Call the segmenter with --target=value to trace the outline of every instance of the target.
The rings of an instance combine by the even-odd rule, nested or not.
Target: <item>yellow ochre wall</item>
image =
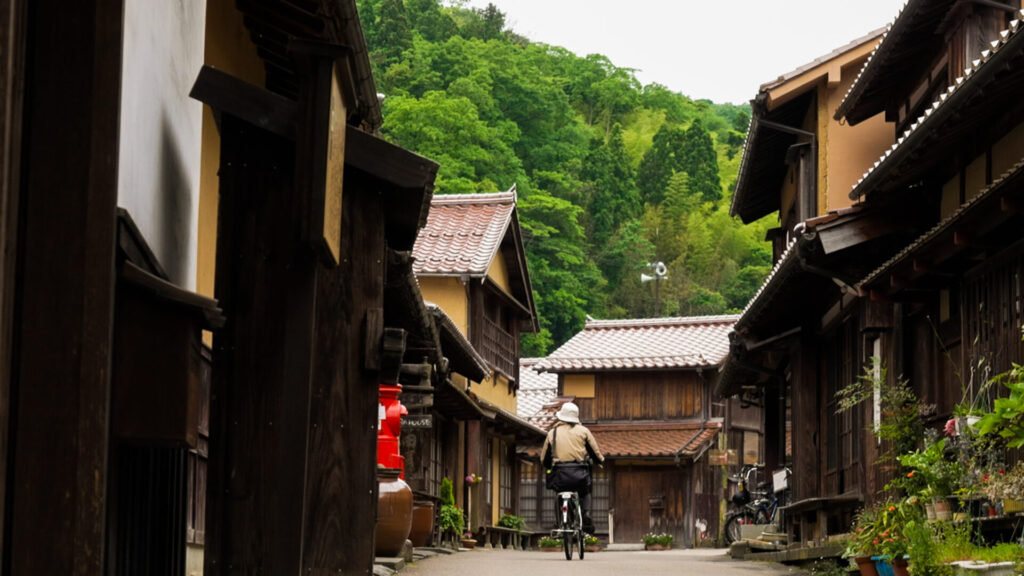
[[[563,377],[563,395],[568,396],[574,396],[580,398],[595,398],[595,376],[592,374],[565,374]]]
[[[419,277],[418,280],[424,300],[434,303],[448,315],[463,335],[468,337],[468,300],[466,287],[459,278],[449,277]]]
[[[265,85],[265,71],[242,21],[242,16],[235,7],[235,0],[207,0],[205,64],[219,69],[246,81],[261,86]],[[219,196],[219,183],[217,174],[219,167],[220,137],[210,108],[204,105],[202,131],[202,146],[198,224],[197,292],[213,298],[216,255],[217,220]],[[204,343],[211,344],[211,335],[205,331]]]
[[[853,202],[849,197],[849,193],[857,182],[894,141],[892,127],[884,121],[884,113],[880,113],[854,126],[835,120],[833,116],[863,65],[863,60],[859,59],[841,68],[840,82],[831,84],[824,82],[819,86],[818,97],[819,170],[818,195],[818,215],[850,206]]]
[[[499,287],[508,294],[512,294],[510,286],[508,270],[503,257],[499,254],[493,259],[490,267],[487,273],[488,279]]]
[[[960,172],[953,175],[942,187],[941,206],[941,218],[945,218],[952,214],[961,205],[960,196],[960,180],[964,178],[964,200],[970,200],[992,182],[987,181],[985,176],[986,155],[982,154],[976,157]],[[1015,127],[992,146],[991,153],[992,178],[997,179],[1012,166],[1024,159],[1024,123]]]

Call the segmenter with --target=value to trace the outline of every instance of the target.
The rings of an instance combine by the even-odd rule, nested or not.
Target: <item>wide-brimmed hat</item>
[[[579,409],[577,405],[571,402],[568,402],[564,404],[556,415],[557,419],[564,422],[576,424],[580,423],[579,416]]]

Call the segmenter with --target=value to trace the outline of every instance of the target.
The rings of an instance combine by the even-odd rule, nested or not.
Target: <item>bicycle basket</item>
[[[751,495],[749,491],[745,488],[738,491],[732,495],[731,499],[734,504],[738,506],[743,506],[751,501]]]

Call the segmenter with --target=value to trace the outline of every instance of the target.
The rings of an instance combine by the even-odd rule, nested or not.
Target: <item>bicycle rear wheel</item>
[[[572,552],[573,543],[575,539],[573,534],[569,532],[563,532],[562,537],[563,544],[563,548],[566,560],[572,561]]]
[[[746,525],[755,524],[756,517],[748,511],[745,510],[734,514],[727,519],[724,530],[726,542],[729,544],[739,541],[741,538],[741,526]]]

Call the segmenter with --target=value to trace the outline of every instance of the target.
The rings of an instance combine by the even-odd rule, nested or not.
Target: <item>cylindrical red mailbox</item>
[[[404,480],[404,458],[400,455],[399,442],[401,427],[401,417],[409,413],[398,399],[402,386],[397,384],[395,385],[379,385],[379,423],[377,439],[377,463],[386,468],[397,468],[401,470],[401,476]]]

